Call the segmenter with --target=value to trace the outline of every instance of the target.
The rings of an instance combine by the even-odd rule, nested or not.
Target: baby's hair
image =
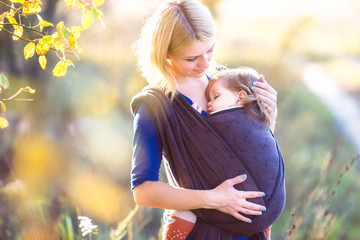
[[[257,121],[264,122],[270,127],[270,120],[269,115],[265,108],[263,107],[252,88],[254,82],[258,81],[259,75],[256,70],[248,67],[240,67],[233,69],[228,69],[221,71],[214,76],[209,82],[205,92],[207,100],[210,101],[210,90],[216,81],[224,81],[226,87],[230,90],[238,92],[244,90],[247,96],[243,101],[243,108],[247,116],[252,119]]]

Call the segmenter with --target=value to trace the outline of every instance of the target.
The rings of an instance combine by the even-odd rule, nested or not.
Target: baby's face
[[[208,114],[210,114],[215,111],[224,109],[230,107],[236,106],[238,101],[238,93],[227,88],[221,79],[219,79],[212,85],[210,90],[209,93],[210,100],[208,103]]]

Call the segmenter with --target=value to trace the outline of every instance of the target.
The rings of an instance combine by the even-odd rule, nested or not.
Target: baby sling
[[[131,102],[132,112],[140,102],[145,102],[155,117],[163,145],[163,153],[167,172],[170,183],[183,188],[208,190],[215,188],[225,180],[245,173],[248,177],[245,182],[234,186],[237,190],[248,191],[263,191],[249,165],[211,124],[194,109],[187,102],[181,95],[177,94],[172,102],[166,97],[162,91],[155,88],[146,87],[143,91],[136,95]],[[284,198],[284,178],[283,161],[280,154],[278,166],[279,170],[276,177],[275,192],[279,189],[283,189],[281,197],[274,193],[264,198],[247,199],[250,201],[267,207],[267,211],[261,216],[247,216],[254,221],[250,224],[240,221],[229,215],[213,209],[197,209],[193,211],[198,217],[190,238],[198,240],[231,240],[233,236],[246,236],[251,235],[250,239],[267,239],[263,231],[275,221],[280,215],[279,210],[272,212],[270,204],[277,202],[275,198]]]

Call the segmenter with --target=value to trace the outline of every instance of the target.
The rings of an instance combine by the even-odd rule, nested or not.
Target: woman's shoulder
[[[162,90],[158,88],[149,85],[145,87],[141,91],[134,95],[130,103],[130,108],[133,115],[134,115],[135,111],[140,103],[146,103],[146,105],[150,108],[156,105],[161,102],[167,101],[168,99]]]

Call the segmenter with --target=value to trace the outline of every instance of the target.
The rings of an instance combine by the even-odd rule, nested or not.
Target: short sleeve
[[[131,183],[131,188],[133,189],[140,184],[146,181],[159,181],[159,173],[162,157],[162,145],[160,136],[156,122],[155,118],[146,104],[147,103],[139,103],[134,112],[133,132],[133,153],[132,160]]]

